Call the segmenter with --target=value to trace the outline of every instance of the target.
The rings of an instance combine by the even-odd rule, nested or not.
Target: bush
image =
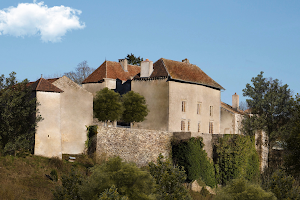
[[[137,167],[134,163],[122,162],[122,159],[118,157],[114,157],[109,159],[106,163],[92,168],[92,173],[90,177],[85,181],[80,190],[81,197],[84,199],[97,199],[102,192],[114,185],[118,188],[120,195],[127,196],[131,200],[146,200],[155,199],[152,193],[154,190],[155,183],[153,178],[148,171],[144,171]]]
[[[217,193],[215,200],[276,200],[276,198],[274,194],[273,193],[264,191],[259,185],[252,184],[247,181],[244,179],[233,179],[228,185],[224,187],[219,191]]]
[[[216,171],[218,179],[218,183],[225,185],[229,180],[234,179],[241,177],[246,179],[250,181],[257,181],[259,177],[259,158],[255,148],[255,142],[254,137],[249,136],[237,135],[224,135],[224,138],[219,138],[219,142],[216,146],[216,155],[217,155],[215,159],[216,163]]]
[[[157,164],[156,164],[152,162],[149,163],[149,167],[151,175],[155,178],[157,186],[156,189],[157,199],[162,200],[172,200],[176,199],[191,200],[191,198],[188,192],[184,187],[183,184],[186,179],[186,175],[184,169],[177,166],[173,166],[171,161],[168,159],[165,161],[163,161],[163,156],[160,154],[157,160]]]
[[[106,189],[103,193],[102,192],[99,198],[99,200],[128,200],[128,197],[124,196],[120,196],[118,192],[117,193],[117,189],[113,184],[110,189]]]
[[[191,182],[200,178],[205,182],[205,184],[211,187],[215,187],[216,185],[215,172],[214,165],[207,156],[207,154],[203,148],[204,147],[203,140],[200,136],[196,138],[192,138],[188,141],[174,142],[172,144],[172,156],[174,163],[184,167],[187,175],[187,182]]]

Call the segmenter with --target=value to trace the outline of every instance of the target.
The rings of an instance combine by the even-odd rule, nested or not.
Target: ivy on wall
[[[216,185],[215,172],[214,165],[207,156],[207,154],[203,148],[204,146],[203,142],[203,138],[199,137],[195,138],[191,138],[186,141],[172,141],[172,158],[175,164],[180,165],[178,166],[183,166],[186,172],[187,176],[187,182],[191,182],[200,178],[207,185],[211,187],[215,187]]]
[[[224,137],[219,139],[218,144],[215,145],[215,151],[214,160],[216,164],[216,172],[217,182],[224,185],[228,181],[232,179],[239,178],[244,178],[250,181],[254,181],[258,180],[259,174],[259,157],[255,148],[255,141],[254,137],[239,135],[224,135]]]

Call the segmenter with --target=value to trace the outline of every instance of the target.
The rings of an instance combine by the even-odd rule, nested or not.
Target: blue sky
[[[221,95],[222,101],[231,104],[231,97],[235,92],[240,95],[240,101],[246,100],[242,95],[242,88],[263,70],[265,77],[276,78],[289,85],[296,95],[299,91],[299,81],[298,77],[300,73],[299,61],[300,45],[300,1],[253,0],[249,1],[185,1],[167,0],[111,1],[90,0],[86,1],[74,0],[47,0],[43,1],[9,0],[0,0],[0,74],[7,76],[11,71],[15,71],[19,80],[27,78],[31,81],[37,80],[41,75],[49,76],[74,70],[79,63],[86,59],[90,67],[97,68],[105,59],[115,61],[131,53],[135,55],[155,61],[162,57],[178,61],[188,57],[189,62],[198,66],[226,89]]]

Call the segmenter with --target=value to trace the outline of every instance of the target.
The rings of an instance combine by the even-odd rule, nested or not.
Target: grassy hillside
[[[17,157],[10,156],[0,157],[0,195],[1,199],[5,199],[9,200],[20,199],[32,200],[34,199],[47,200],[53,198],[52,191],[55,187],[57,185],[61,183],[60,181],[61,175],[70,171],[72,167],[76,168],[83,174],[87,174],[89,167],[93,166],[93,162],[85,156],[80,157],[76,156],[77,160],[73,163],[69,162],[65,160],[60,160],[56,158],[51,158],[51,159],[38,156],[28,155],[29,156]],[[49,179],[46,175],[50,175],[52,170],[56,170],[58,175],[58,181],[53,181]]]

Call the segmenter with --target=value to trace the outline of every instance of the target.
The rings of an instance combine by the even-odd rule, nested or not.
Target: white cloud
[[[47,42],[49,41],[54,42],[59,42],[66,32],[75,29],[83,29],[85,26],[85,24],[80,22],[77,15],[82,14],[80,10],[73,9],[69,7],[61,6],[55,6],[50,8],[42,2],[37,3],[36,0],[34,0],[33,3],[21,3],[16,7],[11,7],[0,10],[0,35],[5,34],[12,35],[17,37],[22,36],[20,37],[35,35],[40,35],[42,41]]]

